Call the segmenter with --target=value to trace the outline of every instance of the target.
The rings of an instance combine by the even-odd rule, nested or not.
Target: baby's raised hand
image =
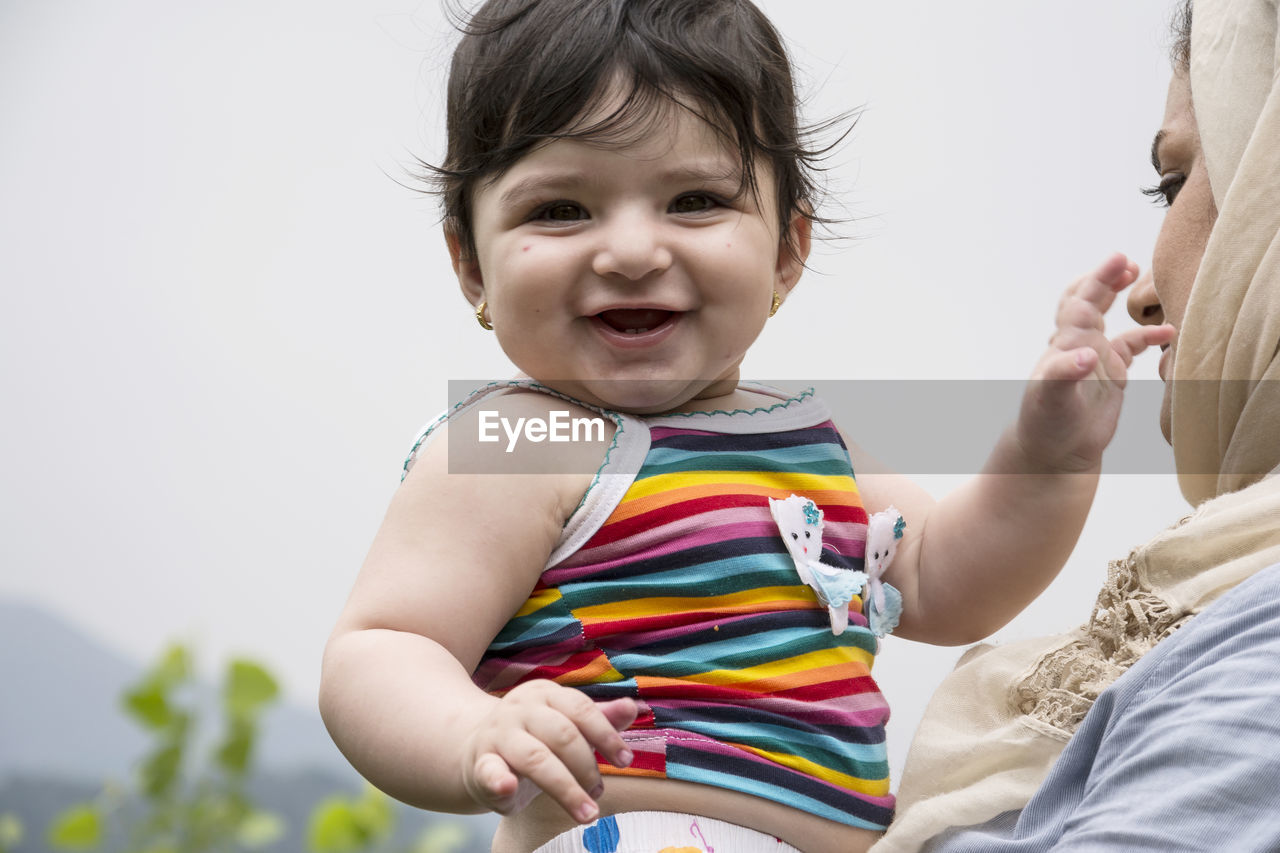
[[[463,761],[464,787],[478,805],[502,814],[512,814],[526,807],[539,793],[545,792],[579,822],[589,822],[599,814],[595,799],[602,792],[602,782],[594,754],[596,750],[617,767],[626,767],[633,757],[618,733],[633,723],[638,710],[634,701],[625,698],[597,704],[580,692],[545,679],[519,685],[504,696],[483,719],[478,720],[465,746]]]
[[[1106,446],[1115,434],[1128,368],[1136,355],[1149,347],[1170,342],[1176,333],[1171,325],[1131,328],[1108,340],[1103,317],[1119,293],[1138,279],[1138,265],[1117,252],[1091,273],[1078,279],[1064,293],[1058,305],[1055,330],[1048,349],[1037,365],[1023,402],[1017,429],[1018,442],[1028,459],[1044,471],[1063,472],[1096,470]]]

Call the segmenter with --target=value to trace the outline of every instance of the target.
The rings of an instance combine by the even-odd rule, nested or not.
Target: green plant
[[[307,845],[310,853],[371,853],[375,851],[390,851],[396,818],[389,798],[372,786],[367,786],[364,793],[356,797],[337,795],[324,799],[312,812],[309,823]],[[404,853],[454,853],[463,848],[471,836],[466,826],[459,821],[444,821],[428,826],[408,848],[403,848]]]
[[[16,815],[9,813],[0,813],[0,853],[9,853],[22,842],[24,835],[24,828],[22,822]]]
[[[210,749],[199,748],[199,713],[191,651],[184,645],[172,645],[122,696],[123,711],[150,735],[151,743],[131,784],[107,783],[93,801],[76,804],[62,811],[49,825],[45,837],[49,847],[70,853],[101,850],[109,844],[120,845],[122,853],[225,853],[266,848],[284,836],[286,828],[280,817],[255,807],[247,792],[263,711],[279,697],[277,682],[263,666],[244,658],[230,661],[220,685],[220,736]],[[311,853],[392,853],[396,817],[390,798],[370,786],[359,796],[334,795],[315,806],[309,821],[307,844]],[[467,827],[459,822],[433,824],[401,853],[456,853],[471,838]],[[23,826],[16,816],[0,812],[0,853],[10,853],[23,840]]]
[[[122,828],[128,853],[210,853],[266,847],[284,834],[284,824],[278,817],[255,809],[245,792],[263,710],[278,697],[277,681],[259,664],[240,658],[229,663],[220,688],[222,732],[209,757],[201,763],[194,757],[198,718],[191,653],[184,645],[173,645],[123,696],[124,711],[151,735],[153,743],[139,766],[135,790],[107,785],[94,801],[71,806],[55,818],[46,835],[49,845],[63,851],[97,851],[107,841],[112,820],[121,816],[125,804],[135,798],[142,806],[141,817]]]
[[[309,822],[308,837],[308,849],[313,853],[355,853],[377,847],[388,840],[395,828],[395,818],[388,797],[369,785],[359,798],[337,795],[327,798],[314,809]]]

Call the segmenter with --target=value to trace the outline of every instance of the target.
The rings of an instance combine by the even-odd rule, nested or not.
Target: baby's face
[[[758,167],[759,198],[741,189],[739,161],[708,125],[678,107],[634,142],[605,145],[579,140],[555,140],[531,152],[495,182],[480,186],[472,200],[476,257],[454,261],[463,289],[474,304],[485,299],[489,318],[505,352],[522,372],[572,397],[609,408],[640,413],[671,411],[695,399],[709,399],[732,391],[738,381],[740,362],[766,322],[775,290],[784,296],[798,279],[803,263],[787,250],[777,219],[776,190],[768,167]],[[798,241],[807,249],[807,223],[797,219]]]

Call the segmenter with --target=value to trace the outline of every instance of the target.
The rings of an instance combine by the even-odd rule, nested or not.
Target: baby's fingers
[[[1096,307],[1099,313],[1105,313],[1112,305],[1118,292],[1129,286],[1138,278],[1139,270],[1138,265],[1121,253],[1116,252],[1109,257],[1091,273],[1082,277],[1068,289],[1063,298],[1064,303],[1073,297],[1081,299]]]
[[[1120,365],[1110,365],[1107,373],[1109,378],[1123,387],[1127,369],[1137,355],[1152,346],[1162,346],[1172,341],[1177,332],[1172,325],[1165,324],[1160,326],[1145,326],[1127,330],[1109,341],[1110,350],[1120,359]],[[1037,372],[1037,379],[1076,381],[1088,377],[1099,364],[1099,354],[1093,347],[1079,347],[1054,353],[1044,359]]]
[[[502,699],[495,712],[477,726],[478,747],[470,767],[468,790],[478,803],[499,813],[514,814],[543,792],[580,823],[592,820],[600,813],[595,800],[603,791],[596,752],[621,768],[629,765],[633,757],[618,733],[632,724],[639,708],[631,698],[597,704],[583,693],[540,679],[516,687]]]
[[[630,698],[600,705],[578,691],[548,685],[542,696],[545,706],[541,708],[534,707],[526,719],[526,730],[533,743],[520,739],[506,757],[516,773],[530,780],[578,821],[593,820],[599,812],[594,800],[604,790],[596,758],[596,751],[618,766],[627,766],[632,758],[617,729],[629,725],[636,712],[636,705]]]
[[[528,731],[512,732],[500,747],[499,757],[520,779],[510,794],[489,805],[498,813],[511,814],[523,808],[539,793],[545,793],[575,819],[584,822],[594,819],[599,813],[593,797],[600,793],[600,782],[593,756],[579,737],[574,744],[561,726],[537,721]],[[590,792],[584,789],[584,783],[591,788]]]
[[[638,715],[639,708],[633,699],[623,698],[599,704],[598,709],[615,731],[614,735],[609,736],[609,749],[602,749],[600,745],[596,745],[596,749],[610,758],[611,762],[620,767],[628,766],[634,756],[622,740],[616,733],[624,731],[632,725]],[[615,748],[614,744],[622,746],[620,751]]]
[[[1125,368],[1129,367],[1136,356],[1152,346],[1162,346],[1171,342],[1176,336],[1176,328],[1168,323],[1158,326],[1144,326],[1124,331],[1111,340],[1111,348],[1121,359]]]
[[[1034,379],[1052,382],[1081,380],[1089,376],[1097,365],[1099,361],[1098,353],[1090,347],[1081,347],[1053,353],[1041,361]]]
[[[480,755],[475,761],[472,774],[479,791],[472,791],[472,796],[482,805],[500,813],[507,814],[520,810],[515,804],[520,781],[500,755],[491,752]]]
[[[625,698],[597,704],[578,691],[564,690],[552,696],[548,704],[566,716],[575,726],[590,747],[616,766],[627,767],[633,758],[619,733],[633,723],[638,710],[634,700]]]

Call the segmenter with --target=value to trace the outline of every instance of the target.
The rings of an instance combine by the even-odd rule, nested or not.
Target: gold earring
[[[773,293],[771,308],[770,308],[768,316],[773,317],[778,311],[782,303],[782,296],[775,290]]]
[[[481,301],[477,307],[475,314],[476,319],[482,328],[486,330],[492,330],[494,328],[485,316],[487,305],[487,301]]]

